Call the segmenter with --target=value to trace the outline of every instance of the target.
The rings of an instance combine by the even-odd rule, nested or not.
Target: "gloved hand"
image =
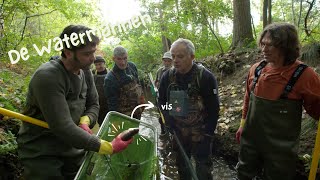
[[[90,122],[90,118],[87,116],[83,116],[80,118],[79,127],[81,128],[90,134],[92,134],[92,132],[90,128],[89,129]]]
[[[117,153],[120,152],[126,148],[127,148],[127,147],[131,142],[132,144],[133,138],[131,138],[131,139],[127,141],[123,141],[121,138],[122,134],[121,132],[117,137],[112,140],[111,145],[112,143],[113,153]]]
[[[100,139],[100,143],[101,143],[99,150],[99,152],[97,153],[102,154],[112,154],[113,152],[112,144],[110,142]]]
[[[242,134],[243,128],[246,120],[245,119],[241,119],[240,125],[239,128],[236,133],[236,137],[237,143],[240,143],[240,139]]]

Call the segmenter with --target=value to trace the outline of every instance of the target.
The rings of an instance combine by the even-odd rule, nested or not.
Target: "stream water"
[[[158,131],[158,147],[159,167],[160,171],[157,177],[158,180],[175,180],[179,177],[175,163],[175,153],[171,150],[170,140],[168,136],[160,136],[160,125],[158,121],[159,115],[156,108],[151,108],[143,112],[141,120],[150,124],[156,127]],[[212,156],[213,167],[212,174],[214,180],[230,180],[236,177],[236,173],[234,169],[233,165],[229,165],[222,157],[218,157]],[[154,101],[150,95],[147,95],[149,101],[152,101],[154,104]],[[219,148],[218,146],[213,148]]]

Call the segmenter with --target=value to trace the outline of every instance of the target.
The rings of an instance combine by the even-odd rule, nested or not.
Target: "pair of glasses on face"
[[[263,49],[268,48],[268,49],[276,47],[272,44],[270,44],[260,43],[260,49]]]

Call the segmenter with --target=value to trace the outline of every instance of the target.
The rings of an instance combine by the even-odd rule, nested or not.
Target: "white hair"
[[[170,50],[174,47],[180,44],[184,44],[186,47],[187,52],[191,55],[195,55],[195,48],[193,43],[188,39],[179,38],[178,40],[177,38],[176,42],[175,40],[171,46],[171,49]]]
[[[118,47],[114,48],[113,55],[115,57],[119,57],[127,54],[127,51],[124,47],[120,46],[116,46]]]

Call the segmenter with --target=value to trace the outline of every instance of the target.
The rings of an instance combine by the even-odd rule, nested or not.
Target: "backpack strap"
[[[255,70],[255,76],[253,80],[253,84],[251,90],[252,91],[253,91],[260,76],[263,68],[267,65],[267,62],[265,61],[264,61],[260,62],[260,63]]]
[[[168,70],[169,72],[169,81],[170,83],[168,84],[175,83],[176,79],[175,75],[175,71],[173,67]]]
[[[205,68],[202,64],[198,64],[200,65],[197,65],[198,71],[197,77],[196,78],[198,79],[196,79],[199,90],[200,88],[200,82],[202,78],[203,72]]]
[[[290,79],[285,87],[283,92],[280,97],[280,99],[287,99],[289,93],[292,91],[293,87],[297,81],[304,71],[308,66],[304,64],[300,64],[293,73]]]
[[[200,88],[200,82],[202,78],[204,69],[206,68],[201,64],[200,65],[196,64],[197,68],[196,73],[197,73],[196,80],[199,90]],[[171,83],[175,83],[176,78],[175,75],[175,71],[173,67],[168,70],[169,72],[169,82]]]
[[[170,98],[170,91],[172,87],[178,88],[176,87],[178,87],[176,83],[176,72],[174,68],[175,67],[170,67],[172,68],[168,69],[168,74],[169,84],[166,91],[167,97],[167,102],[169,102]]]
[[[120,83],[120,79],[119,75],[112,70],[110,70],[110,71],[116,78]]]
[[[139,79],[136,79],[137,76],[138,78],[138,72],[133,69],[130,64],[128,64],[128,68],[130,72],[131,72],[133,77],[132,76],[132,80],[137,81],[137,83],[139,83]]]

